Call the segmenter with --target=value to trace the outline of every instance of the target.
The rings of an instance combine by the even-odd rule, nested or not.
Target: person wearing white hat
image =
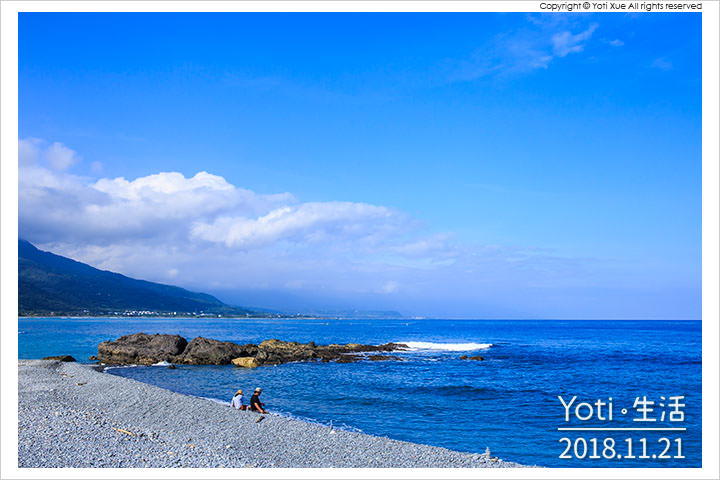
[[[243,404],[243,390],[239,389],[235,394],[233,397],[231,404],[233,408],[240,410],[246,410],[247,406]]]

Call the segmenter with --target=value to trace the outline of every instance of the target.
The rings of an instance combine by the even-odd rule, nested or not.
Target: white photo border
[[[4,1],[0,3],[1,77],[0,81],[1,213],[0,312],[1,370],[2,391],[0,410],[2,415],[0,477],[4,479],[59,478],[97,478],[101,471],[91,468],[60,468],[56,469],[18,468],[17,321],[18,149],[18,12],[362,12],[543,12],[540,0],[466,1],[216,1],[111,1],[77,0],[73,1]],[[108,479],[131,478],[137,479],[236,478],[250,474],[255,479],[284,478],[304,479],[325,478],[382,478],[405,479],[445,478],[472,479],[479,478],[598,479],[602,478],[665,479],[716,479],[720,477],[719,458],[719,412],[720,276],[720,220],[719,115],[720,3],[708,0],[676,0],[672,3],[702,3],[702,158],[702,243],[703,266],[702,273],[702,334],[703,356],[702,381],[703,459],[702,468],[582,468],[500,469],[335,469],[212,469],[208,468],[138,469],[104,468],[101,475]]]

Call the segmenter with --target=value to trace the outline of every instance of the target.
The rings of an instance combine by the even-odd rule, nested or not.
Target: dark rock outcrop
[[[60,356],[50,356],[42,358],[42,360],[55,360],[63,362],[76,362],[75,358],[69,355],[62,355]]]
[[[113,342],[102,342],[98,348],[98,359],[104,363],[149,365],[163,361],[180,364],[203,365],[212,364],[216,365],[233,364],[248,368],[253,368],[265,364],[279,364],[291,362],[317,360],[345,363],[352,362],[365,358],[375,361],[380,360],[395,360],[399,357],[378,355],[367,357],[354,355],[363,352],[387,352],[406,349],[407,345],[390,343],[381,345],[345,344],[317,345],[313,342],[305,343],[283,341],[275,339],[267,340],[258,345],[250,344],[243,345],[199,337],[188,342],[178,335],[149,335],[139,333],[122,337]]]
[[[467,359],[472,360],[480,361],[484,360],[484,357],[480,356],[471,356]]]
[[[348,354],[372,352],[388,352],[408,349],[407,345],[403,344],[388,343],[379,345],[366,345],[354,343],[344,345],[334,344],[323,346],[316,346],[316,352],[320,359],[327,361],[333,360],[340,361],[347,357],[356,360],[363,358]]]
[[[462,355],[458,358],[461,360],[465,360],[468,359],[468,356],[466,355]]]
[[[228,364],[234,359],[240,357],[251,357],[257,354],[258,348],[255,344],[239,345],[234,343],[215,340],[202,337],[197,337],[189,342],[182,353],[174,358],[173,363],[197,365],[210,364],[219,365]]]
[[[182,353],[187,345],[187,341],[182,336],[159,334],[150,335],[143,333],[139,333],[121,337],[114,341],[106,341],[101,343],[98,348],[98,360],[103,363],[118,364],[132,364],[149,365],[163,361],[172,362],[174,357]]]
[[[338,344],[322,345],[318,346],[313,341],[306,344],[295,342],[287,342],[274,339],[263,341],[259,346],[256,359],[262,363],[273,364],[319,359],[323,361],[338,361],[342,363],[357,361],[359,357],[347,354],[366,352],[387,352],[407,348],[407,345],[390,343],[379,345],[366,345],[354,343],[342,345]]]
[[[305,361],[318,358],[322,358],[317,352],[317,347],[310,344],[302,344],[298,342],[286,342],[275,339],[272,339],[261,342],[258,346],[258,352],[255,357],[257,361],[263,364],[277,364],[298,361]]]

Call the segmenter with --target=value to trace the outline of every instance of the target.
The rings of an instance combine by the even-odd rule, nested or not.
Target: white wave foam
[[[296,415],[282,410],[274,409],[268,415],[272,415],[322,426],[334,428],[338,430],[341,430],[360,433],[365,433],[361,429],[342,423],[338,424],[333,422],[327,423],[307,417]],[[224,406],[231,406],[231,402],[226,401],[211,397],[200,396],[192,395]]]
[[[321,426],[333,428],[337,430],[341,430],[359,433],[365,433],[364,431],[356,427],[351,426],[344,423],[336,423],[332,421],[328,423],[307,417],[293,414],[283,410],[273,409],[271,414],[290,419]]]
[[[142,366],[140,365],[134,364],[131,364],[127,365],[117,365],[105,366],[103,371],[107,371],[116,369],[129,368],[134,368]]]
[[[226,406],[230,406],[231,404],[231,402],[221,400],[216,398],[210,397],[205,397],[201,396],[198,398],[201,398],[212,401],[212,402],[220,404]]]
[[[160,361],[160,362],[150,365],[153,366],[164,366],[166,367],[172,365],[172,364],[166,361]]]
[[[409,349],[414,351],[425,350],[457,351],[470,351],[490,348],[493,344],[485,343],[444,343],[422,342],[394,342],[407,345]]]

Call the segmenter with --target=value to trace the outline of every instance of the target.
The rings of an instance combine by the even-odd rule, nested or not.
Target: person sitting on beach
[[[261,413],[268,413],[264,408],[265,403],[260,403],[259,396],[262,392],[261,388],[257,387],[254,392],[251,398],[250,403],[250,410]]]
[[[242,388],[235,393],[235,394],[232,400],[231,404],[235,409],[242,410],[246,410],[247,406],[243,404],[243,393]]]

